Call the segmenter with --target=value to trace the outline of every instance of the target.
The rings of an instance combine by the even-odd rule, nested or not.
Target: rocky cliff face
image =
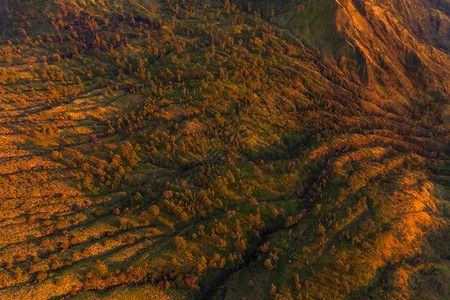
[[[393,97],[402,95],[414,99],[424,97],[428,94],[436,95],[442,99],[449,94],[449,44],[450,26],[448,1],[407,0],[397,1],[332,0],[317,0],[315,1],[286,1],[266,4],[266,9],[274,11],[273,21],[280,26],[288,29],[296,36],[304,37],[320,49],[322,55],[343,73],[344,77],[361,86],[377,93],[382,97],[386,96]]]

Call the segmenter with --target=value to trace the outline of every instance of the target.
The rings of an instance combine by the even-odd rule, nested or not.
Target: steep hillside
[[[449,27],[449,1],[404,0],[398,1],[246,1],[154,0],[69,1],[7,0],[0,4],[0,299],[8,299],[284,299],[445,298],[449,296],[448,282],[450,266],[448,259],[449,177],[448,149],[450,65],[448,39]]]
[[[266,8],[272,13],[266,13],[280,26],[289,30],[295,35],[304,38],[313,43],[330,62],[342,72],[344,77],[377,93],[377,97],[395,97],[407,102],[409,98],[417,99],[423,98],[428,94],[442,98],[447,97],[449,83],[448,74],[449,64],[448,59],[450,27],[448,1],[437,2],[420,0],[410,1],[356,1],[318,0],[316,1],[287,1],[283,4],[276,3]]]

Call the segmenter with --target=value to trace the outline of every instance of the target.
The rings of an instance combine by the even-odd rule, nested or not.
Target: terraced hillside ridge
[[[450,75],[449,30],[450,2],[446,0],[283,0],[249,1],[227,0],[4,0],[0,2],[0,299],[427,299],[448,299],[450,293],[449,232],[449,99]]]

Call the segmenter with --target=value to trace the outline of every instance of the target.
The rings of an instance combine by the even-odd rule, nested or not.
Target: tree
[[[269,294],[272,296],[276,293],[277,289],[275,285],[273,284],[271,284],[271,286],[269,290]]]
[[[324,235],[325,233],[325,228],[320,224],[319,224],[316,229],[316,232],[320,235]]]
[[[175,246],[178,251],[183,251],[186,247],[186,242],[183,237],[179,236],[178,236],[176,237],[175,238]]]
[[[295,274],[294,276],[294,280],[295,288],[298,290],[300,290],[301,286],[300,283],[300,279],[298,274]]]
[[[204,257],[206,256],[202,256],[200,259],[200,260],[197,266],[197,270],[200,275],[207,267],[208,263],[208,262],[206,258]]]
[[[274,268],[272,264],[270,259],[266,259],[264,264],[265,266],[268,270],[272,270]]]
[[[158,216],[160,212],[159,207],[155,205],[152,205],[150,209],[151,214],[154,216]]]

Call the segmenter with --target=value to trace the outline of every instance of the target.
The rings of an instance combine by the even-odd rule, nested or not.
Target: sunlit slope
[[[308,40],[319,49],[324,56],[348,79],[373,91],[380,97],[393,97],[405,102],[410,98],[420,99],[430,94],[443,98],[448,95],[449,78],[448,39],[450,28],[448,1],[434,1],[418,0],[410,1],[316,0],[314,1],[267,1],[265,14],[272,18],[277,25],[290,30],[293,34]],[[254,2],[254,6],[261,5]]]
[[[402,13],[382,2],[364,4],[364,13],[359,2],[303,1],[283,1],[270,13],[272,2],[265,1],[265,9],[235,1],[4,1],[0,7],[1,22],[0,67],[0,267],[0,299],[194,299],[219,298],[226,289],[226,299],[260,299],[427,298],[444,299],[448,293],[448,152],[448,91],[448,54],[440,33],[425,35],[426,21],[414,25],[414,11]],[[445,18],[445,7],[430,4],[430,9]],[[408,63],[404,55],[409,52],[420,64]],[[420,75],[409,75],[415,65]],[[404,49],[398,48],[404,38]]]

